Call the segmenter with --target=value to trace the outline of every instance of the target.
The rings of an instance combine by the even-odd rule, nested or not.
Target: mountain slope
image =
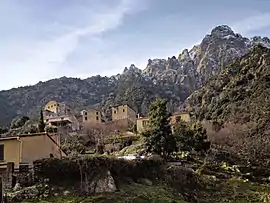
[[[258,129],[262,129],[264,130],[269,129],[270,119],[270,49],[264,47],[259,45],[252,49],[248,54],[236,60],[225,68],[217,75],[212,78],[206,85],[197,91],[194,92],[187,100],[190,106],[191,112],[199,119],[230,121],[240,123],[252,122],[258,124]]]
[[[158,59],[148,60],[148,65],[144,70],[140,70],[133,65],[129,68],[125,68],[124,72],[115,76],[107,77],[96,76],[88,78],[84,80],[73,78],[61,78],[39,83],[33,86],[17,88],[6,91],[0,91],[0,108],[1,112],[0,119],[0,125],[8,124],[12,118],[18,115],[23,115],[34,116],[38,114],[39,110],[44,104],[50,100],[56,100],[66,103],[77,110],[95,105],[100,106],[103,110],[105,115],[109,117],[109,107],[115,105],[127,103],[139,113],[147,114],[148,105],[157,97],[168,98],[171,111],[177,111],[183,102],[191,93],[204,85],[209,79],[218,74],[221,70],[235,59],[244,55],[257,44],[261,44],[266,47],[270,46],[270,40],[267,38],[256,37],[249,39],[235,33],[227,26],[222,25],[213,29],[210,34],[205,37],[199,45],[195,46],[190,50],[184,49],[177,59],[175,56],[167,59]]]

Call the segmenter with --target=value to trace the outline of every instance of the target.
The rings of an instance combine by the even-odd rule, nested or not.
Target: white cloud
[[[123,23],[125,16],[138,11],[138,9],[143,8],[137,4],[142,1],[125,0],[121,0],[119,4],[110,9],[102,10],[97,12],[93,15],[89,14],[89,23],[83,27],[68,27],[68,31],[64,34],[51,37],[47,36],[46,40],[35,40],[22,42],[15,39],[12,43],[6,44],[6,49],[2,48],[0,52],[6,53],[0,57],[0,68],[3,72],[1,81],[0,82],[0,89],[6,89],[14,87],[33,84],[41,80],[44,80],[65,75],[66,74],[60,72],[65,66],[69,67],[66,61],[70,54],[76,51],[82,37],[93,38],[98,37],[102,34],[118,27]],[[52,26],[55,28],[58,23],[51,22]],[[80,11],[78,11],[78,16],[73,16],[80,19]],[[64,25],[61,29],[68,26]],[[31,24],[31,22],[27,22],[26,23]]]
[[[257,15],[251,16],[250,16],[244,19],[233,24],[232,27],[234,30],[240,33],[247,34],[250,32],[259,30],[267,27],[270,26],[270,13],[262,13]]]

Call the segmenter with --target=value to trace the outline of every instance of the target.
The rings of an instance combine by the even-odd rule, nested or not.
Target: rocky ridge
[[[190,50],[185,49],[179,54],[178,58],[174,56],[167,59],[149,59],[147,66],[143,71],[134,65],[124,69],[123,73],[109,77],[94,76],[83,80],[75,78],[65,78],[55,79],[45,82],[41,82],[33,86],[23,87],[13,89],[6,91],[0,91],[0,108],[1,112],[0,121],[0,125],[8,124],[12,118],[18,115],[25,115],[32,116],[36,115],[44,104],[50,100],[57,100],[61,102],[65,102],[77,111],[94,105],[102,108],[104,115],[108,115],[110,106],[127,103],[139,113],[146,114],[148,106],[156,97],[161,97],[169,100],[169,107],[171,111],[179,111],[179,108],[190,94],[201,87],[212,77],[218,74],[223,68],[234,60],[248,53],[255,45],[260,44],[266,47],[270,47],[270,40],[265,37],[254,37],[250,39],[244,37],[232,31],[230,27],[223,25],[214,28],[211,33],[205,36],[200,44],[195,46]]]

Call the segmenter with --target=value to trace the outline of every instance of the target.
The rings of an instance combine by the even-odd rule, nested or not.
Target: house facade
[[[72,111],[72,109],[66,105],[66,104],[54,101],[50,101],[45,105],[43,113],[44,117],[44,121],[46,125],[51,126],[57,126],[55,127],[62,126],[70,126],[73,131],[75,131],[79,129],[79,123],[77,119]]]
[[[37,133],[33,134],[27,134],[9,137],[0,138],[0,163],[5,164],[13,162],[15,166],[15,168],[19,168],[20,164],[32,164],[36,160],[44,158],[48,158],[53,157],[59,158],[66,155],[60,150],[60,139],[57,134],[53,134],[49,135],[48,133]]]
[[[90,110],[85,110],[81,111],[82,121],[85,125],[87,123],[94,124],[98,124],[102,123],[101,112],[99,110],[93,109],[88,109]]]
[[[136,125],[137,127],[137,133],[142,133],[145,129],[146,131],[147,126],[149,122],[149,118],[147,117],[140,117],[142,118],[138,118],[137,121]]]
[[[188,112],[184,112],[180,113],[177,113],[173,114],[170,118],[170,122],[172,125],[176,123],[181,120],[185,121],[186,122],[191,122],[191,120],[190,116]],[[146,130],[147,126],[149,122],[149,117],[142,117],[137,119],[137,133],[141,133]]]
[[[112,113],[112,120],[113,122],[117,122],[122,126],[127,128],[131,126],[136,124],[136,115],[137,115],[135,111],[127,105],[119,105],[121,106],[112,107],[111,111]]]

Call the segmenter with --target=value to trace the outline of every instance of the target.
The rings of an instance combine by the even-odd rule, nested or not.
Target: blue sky
[[[185,48],[190,48],[195,44],[199,43],[206,34],[210,32],[213,27],[223,24],[229,25],[237,32],[249,37],[255,35],[270,36],[270,0],[228,0],[224,1],[210,0],[92,0],[0,0],[0,24],[1,28],[0,37],[0,66],[1,72],[0,89],[7,89],[20,86],[29,85],[42,81],[63,76],[84,78],[99,74],[108,76],[122,72],[125,66],[133,64],[140,68],[144,69],[149,58],[165,58],[177,55]]]

